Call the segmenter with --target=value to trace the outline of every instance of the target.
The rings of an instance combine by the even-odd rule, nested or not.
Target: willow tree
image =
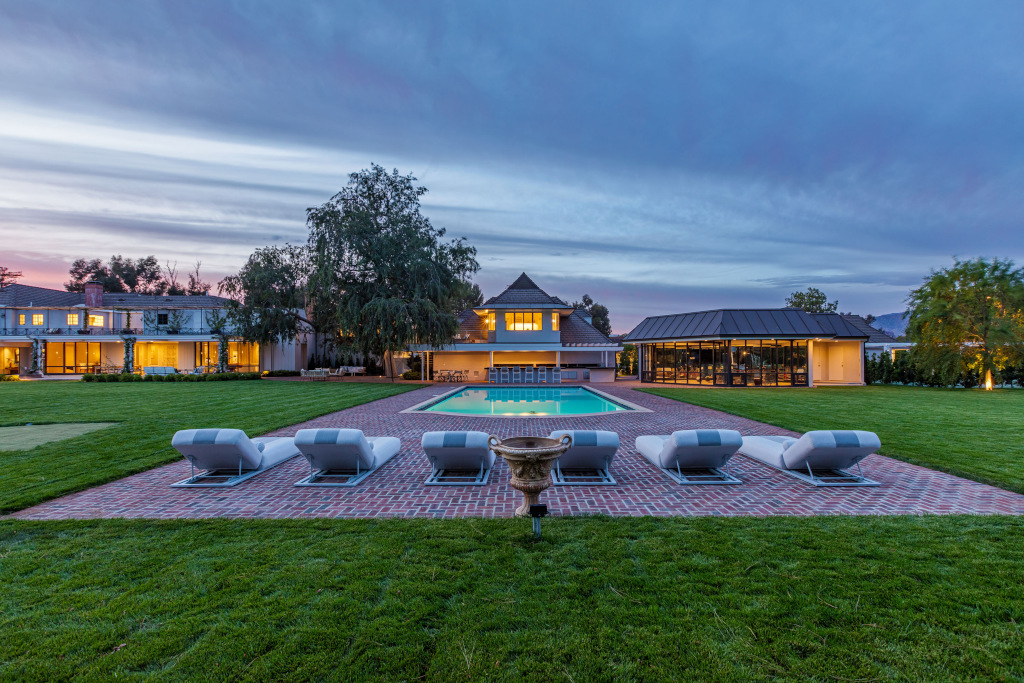
[[[977,258],[964,261],[956,259],[953,267],[932,272],[920,287],[912,291],[908,300],[908,338],[915,343],[915,355],[926,369],[938,375],[945,385],[953,385],[965,371],[972,370],[982,377],[986,390],[993,387],[993,373],[1019,360],[1024,349],[1024,269],[1016,268],[1011,260]]]
[[[226,333],[228,321],[235,333],[246,341],[262,345],[293,340],[309,323],[305,314],[308,261],[305,247],[286,245],[260,248],[253,253],[237,274],[224,278],[219,284],[219,290],[230,298],[226,319],[207,319],[212,331],[219,334]]]
[[[333,344],[384,359],[392,378],[394,374],[394,355],[411,344],[448,345],[458,329],[457,301],[465,295],[465,282],[479,267],[475,259],[476,250],[462,239],[444,240],[446,230],[434,228],[420,210],[420,197],[428,191],[415,183],[417,178],[373,164],[370,169],[350,174],[348,185],[325,204],[307,210],[309,270],[308,302],[319,318],[331,320],[335,334]]]

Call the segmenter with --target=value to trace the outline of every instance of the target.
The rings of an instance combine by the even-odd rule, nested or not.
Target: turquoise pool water
[[[469,415],[518,416],[574,415],[628,411],[633,409],[619,404],[583,387],[568,386],[564,387],[495,387],[465,388],[437,402],[418,409],[425,412],[459,413]]]

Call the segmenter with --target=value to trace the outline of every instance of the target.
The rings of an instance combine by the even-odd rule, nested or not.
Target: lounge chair
[[[638,436],[635,443],[637,451],[666,474],[670,478],[680,484],[738,484],[743,482],[731,474],[728,463],[744,441],[738,431],[710,429],[678,431],[669,436],[659,435]]]
[[[189,429],[176,432],[172,438],[172,446],[182,454],[192,467],[192,476],[171,486],[176,487],[228,487],[236,485],[300,454],[292,437],[264,437],[251,439],[240,429]],[[203,471],[197,476],[196,469]]]
[[[452,432],[434,431],[424,433],[421,442],[422,447],[432,467],[432,472],[425,482],[426,485],[486,485],[496,456],[487,443],[489,436],[486,432],[470,431],[456,431]]]
[[[550,433],[550,438],[557,438],[566,433],[572,437],[571,447],[558,458],[552,471],[552,477],[554,485],[615,485],[616,481],[610,472],[610,465],[620,445],[618,434],[610,431],[556,430]]]
[[[402,442],[396,437],[366,437],[360,429],[319,428],[298,430],[295,437],[295,445],[310,465],[310,474],[294,485],[299,486],[346,487],[356,486],[398,453]]]
[[[818,487],[851,486],[879,486],[880,483],[864,477],[859,462],[882,447],[878,436],[871,432],[850,430],[809,431],[797,439],[779,436],[751,436],[743,438],[739,453]],[[857,475],[846,470],[857,466]]]

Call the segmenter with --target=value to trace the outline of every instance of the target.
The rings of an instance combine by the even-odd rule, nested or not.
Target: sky
[[[481,270],[475,278],[489,297],[526,271],[545,291],[571,301],[587,293],[610,308],[614,331],[626,332],[646,316],[725,307],[778,307],[795,290],[818,286],[846,311],[877,315],[904,309],[906,295],[933,269],[976,256],[1024,259],[1024,3],[1015,1],[749,2],[473,2],[39,1],[0,1],[0,264],[25,273],[22,283],[59,288],[73,259],[154,255],[186,272],[198,259],[209,281],[236,271],[258,246],[306,241],[305,210],[325,202],[346,183],[348,174],[376,163],[415,175],[428,190],[421,207],[433,224],[476,245]]]

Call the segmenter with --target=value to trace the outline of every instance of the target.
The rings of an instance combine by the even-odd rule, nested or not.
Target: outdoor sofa
[[[426,485],[486,485],[496,456],[488,444],[489,434],[485,432],[473,431],[433,431],[424,433],[421,440],[421,445],[432,467],[432,472],[425,482]]]
[[[240,429],[182,429],[172,436],[172,445],[190,463],[192,470],[191,477],[171,485],[175,487],[227,487],[236,485],[300,454],[292,437],[263,437],[251,439]]]
[[[394,437],[366,437],[361,430],[336,428],[300,429],[294,437],[295,445],[308,462],[311,474],[294,485],[299,486],[349,487],[359,484],[400,451],[401,441]]]
[[[555,485],[615,485],[616,481],[610,472],[610,466],[620,444],[618,433],[608,431],[585,430],[553,430],[549,438],[556,439],[565,434],[571,435],[572,439],[570,448],[557,459],[552,470],[552,480]]]
[[[879,438],[874,432],[854,430],[821,430],[807,432],[797,439],[783,436],[744,436],[740,450],[741,454],[816,486],[880,486],[879,482],[864,477],[859,462],[882,447]],[[856,474],[847,470],[855,466],[857,470]]]
[[[677,431],[670,435],[645,435],[636,438],[635,445],[638,452],[674,481],[680,484],[736,484],[743,483],[729,470],[729,461],[742,445],[743,440],[739,432],[732,430],[704,429]]]

